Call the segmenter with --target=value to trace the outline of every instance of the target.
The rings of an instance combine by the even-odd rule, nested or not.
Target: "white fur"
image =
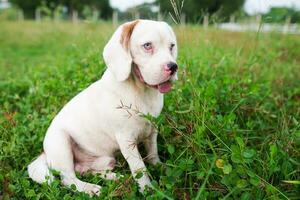
[[[122,81],[126,80],[129,76],[131,69],[132,58],[130,54],[130,52],[126,51],[122,46],[120,42],[121,35],[122,33],[122,29],[125,24],[124,25],[119,27],[115,32],[109,41],[106,45],[103,51],[103,57],[106,64],[109,69],[114,73],[115,77],[118,81]]]
[[[168,47],[170,42],[176,43],[176,39],[172,30],[166,23],[144,20],[140,20],[134,29],[130,41],[130,52],[126,52],[119,43],[123,25],[118,28],[104,49],[103,56],[108,68],[100,80],[94,83],[81,92],[65,105],[53,120],[47,131],[44,141],[44,152],[34,161],[28,167],[29,176],[34,180],[40,183],[46,181],[45,177],[50,176],[50,182],[53,178],[48,169],[60,171],[63,184],[69,186],[74,183],[78,190],[92,195],[99,194],[100,186],[80,181],[75,174],[75,170],[82,172],[91,171],[97,173],[112,170],[114,163],[114,153],[119,149],[127,161],[134,177],[140,170],[143,174],[142,178],[136,179],[142,192],[146,185],[150,186],[150,182],[145,165],[136,145],[139,141],[144,143],[148,152],[147,160],[154,165],[160,161],[157,151],[157,132],[153,125],[140,114],[149,114],[157,118],[163,108],[163,95],[157,90],[142,83],[131,71],[131,61],[137,63],[146,82],[150,84],[158,84],[167,78],[163,73],[163,66],[168,62],[175,61],[177,54],[177,48],[171,53]],[[152,41],[156,52],[152,55],[147,55],[142,48],[142,43]],[[116,179],[116,175],[110,171],[105,178]]]
[[[156,85],[167,80],[168,76],[162,76],[164,68],[162,66],[170,62],[175,62],[177,55],[177,44],[175,35],[171,28],[167,23],[163,22],[155,22],[147,20],[137,24],[132,35],[130,43],[131,47],[131,53],[134,59],[134,61],[139,67],[146,83],[150,85]],[[150,42],[154,45],[154,50],[153,55],[146,53],[141,47],[145,42]],[[171,43],[174,43],[175,45],[173,52],[170,52],[169,48]]]
[[[53,179],[53,175],[51,174],[46,162],[46,157],[44,153],[41,154],[41,155],[28,166],[28,172],[30,177],[34,180],[39,183],[41,183],[45,182],[47,177],[50,183]]]

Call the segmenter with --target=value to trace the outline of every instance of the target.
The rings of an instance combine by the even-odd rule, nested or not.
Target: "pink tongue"
[[[166,93],[170,91],[172,86],[172,85],[170,81],[167,81],[158,85],[158,90],[162,93]]]

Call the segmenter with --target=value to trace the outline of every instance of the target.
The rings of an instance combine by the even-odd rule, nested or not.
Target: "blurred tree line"
[[[177,0],[173,0],[173,7],[170,1],[164,0],[157,0],[157,4],[158,4],[162,13],[174,13],[174,2],[177,6],[177,9],[183,13],[185,13],[186,21],[195,23],[196,22],[201,22],[204,15],[208,15],[213,17],[219,22],[228,21],[232,14],[236,14],[241,11],[244,4],[245,0],[185,0],[181,10],[182,1]]]
[[[66,8],[66,13],[70,16],[72,15],[74,11],[78,12],[79,16],[83,15],[87,8],[94,10],[100,11],[99,16],[104,19],[107,19],[111,17],[113,9],[111,7],[109,3],[109,0],[9,0],[11,3],[19,8],[23,11],[25,18],[34,18],[36,9],[41,8],[46,8],[49,12],[49,14],[53,17],[55,10],[62,8]]]
[[[262,16],[264,21],[264,22],[275,23],[280,23],[286,21],[287,18],[290,18],[290,22],[293,23],[299,23],[300,21],[300,11],[295,10],[295,9],[290,8],[286,8],[282,7],[284,8],[273,8],[267,13]]]
[[[242,21],[251,19],[251,16],[247,15],[243,9],[243,6],[246,0],[156,0],[151,3],[146,3],[132,7],[123,12],[120,11],[111,7],[109,0],[9,0],[12,4],[23,11],[25,18],[34,18],[36,14],[37,8],[45,16],[52,18],[55,18],[55,14],[60,13],[63,19],[71,18],[75,11],[79,18],[88,19],[88,17],[92,16],[94,11],[98,12],[96,18],[110,19],[114,10],[119,13],[118,14],[119,19],[124,20],[129,20],[137,17],[141,18],[158,19],[160,14],[165,21],[171,15],[177,18],[174,9],[176,9],[179,14],[185,16],[185,22],[192,23],[202,23],[204,19],[204,16],[209,16],[210,23],[228,22],[231,16],[235,16],[235,19]],[[267,14],[263,14],[262,18],[264,22],[275,23],[281,23],[289,19],[291,23],[300,23],[300,11],[290,8],[272,8]]]
[[[100,11],[100,18],[107,19],[111,17],[113,10],[110,5],[108,0],[39,0],[9,0],[14,5],[15,5],[23,11],[25,18],[34,18],[36,9],[41,7],[46,8],[50,15],[53,17],[55,10],[60,7],[67,8],[67,12],[70,17],[72,15],[73,11],[77,12],[79,16],[82,16],[87,9],[87,7],[91,9]],[[240,10],[243,5],[245,0],[185,0],[181,12],[186,14],[186,22],[199,22],[203,18],[204,14],[214,15],[218,17],[220,21],[224,21],[228,20],[231,14]],[[141,17],[147,18],[152,17],[158,13],[150,9],[154,6],[158,6],[162,14],[166,16],[169,12],[174,13],[171,1],[170,0],[157,0],[152,3],[146,3],[139,6],[128,9],[128,12],[119,12],[121,16],[130,16],[134,12],[139,12]],[[180,7],[183,0],[171,0],[176,3]]]

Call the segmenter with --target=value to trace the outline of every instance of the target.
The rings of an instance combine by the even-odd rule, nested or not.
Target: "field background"
[[[179,78],[172,92],[165,95],[165,106],[161,116],[156,121],[160,131],[159,142],[159,154],[164,164],[157,167],[148,166],[155,190],[141,194],[137,192],[137,187],[132,179],[128,166],[122,156],[118,156],[118,164],[115,171],[126,176],[116,182],[103,180],[96,176],[88,175],[80,178],[103,186],[100,199],[122,199],[179,199],[299,199],[300,195],[300,53],[300,36],[275,34],[225,32],[211,28],[205,30],[197,26],[175,26],[179,47]],[[75,25],[70,23],[34,22],[7,22],[1,21],[0,28],[0,199],[88,199],[87,195],[61,186],[58,180],[51,185],[39,185],[29,179],[26,167],[42,150],[42,143],[45,132],[52,119],[65,103],[76,94],[101,77],[106,67],[101,56],[103,47],[115,29],[108,23],[93,24],[83,23]]]

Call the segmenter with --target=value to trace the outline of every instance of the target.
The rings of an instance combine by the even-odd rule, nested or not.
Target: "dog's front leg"
[[[141,192],[143,192],[145,188],[146,185],[151,186],[150,180],[146,172],[146,167],[140,154],[138,150],[136,138],[131,137],[133,136],[129,136],[126,134],[117,134],[116,137],[118,143],[122,154],[127,161],[129,165],[132,174],[135,179],[138,183]],[[142,176],[140,177],[139,175],[141,172]]]
[[[156,164],[161,163],[161,162],[159,158],[157,146],[157,136],[158,134],[156,129],[154,129],[151,135],[148,137],[143,141],[147,152],[147,161],[151,164],[155,165]]]

